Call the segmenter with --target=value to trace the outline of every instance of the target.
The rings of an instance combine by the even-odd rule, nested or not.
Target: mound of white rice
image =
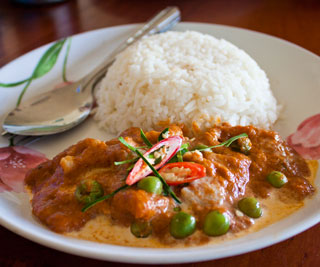
[[[232,44],[224,40],[219,40],[211,36],[191,31],[185,32],[169,32],[148,37],[128,48],[120,54],[108,71],[97,93],[98,106],[95,116],[100,126],[113,133],[118,133],[132,126],[141,127],[146,130],[150,130],[161,121],[182,122],[190,126],[194,120],[202,127],[212,125],[218,121],[226,121],[234,125],[246,125],[251,124],[265,128],[269,128],[277,118],[277,103],[270,89],[268,78],[265,73],[249,55]]]

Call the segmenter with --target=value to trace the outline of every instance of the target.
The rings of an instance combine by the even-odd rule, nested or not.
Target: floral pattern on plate
[[[288,144],[298,152],[302,156],[307,159],[320,160],[320,113],[319,113],[304,120],[298,127],[295,133],[291,134],[287,139]]]
[[[7,191],[13,191],[19,193],[24,191],[24,179],[27,171],[37,166],[41,163],[47,160],[46,156],[41,153],[26,147],[20,146],[12,146],[0,148],[0,193]]]

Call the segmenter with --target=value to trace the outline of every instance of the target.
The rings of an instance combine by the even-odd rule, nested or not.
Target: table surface
[[[303,47],[320,56],[320,0],[284,0],[280,1],[274,0],[175,0],[150,1],[138,0],[70,0],[63,3],[40,6],[26,6],[15,4],[8,0],[2,0],[0,6],[0,67],[25,53],[49,42],[74,34],[99,28],[117,25],[144,22],[153,14],[169,5],[176,5],[181,9],[183,21],[203,22],[229,25],[253,30],[279,37]],[[233,257],[212,261],[192,264],[188,266],[320,266],[320,223],[310,229],[283,242],[261,250]],[[44,265],[48,266],[65,265],[80,266],[85,265],[96,266],[105,265],[105,262],[75,256],[53,250],[37,244],[21,237],[0,226],[0,266],[25,266]],[[107,265],[116,265],[114,262]]]

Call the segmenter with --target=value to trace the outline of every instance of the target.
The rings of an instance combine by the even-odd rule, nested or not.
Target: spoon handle
[[[84,79],[85,81],[83,89],[87,89],[88,86],[92,90],[98,82],[103,78],[108,69],[114,61],[117,55],[129,46],[139,40],[143,37],[149,35],[166,31],[172,27],[178,22],[180,21],[180,10],[175,6],[165,8],[152,18],[139,29],[135,32],[124,42],[116,49],[110,54],[103,64],[99,66],[95,69],[88,75]]]
[[[114,50],[110,56],[110,60],[112,58],[114,59],[118,53],[119,53],[129,46],[142,38],[142,37],[153,34],[166,31],[167,30],[180,20],[180,12],[178,8],[176,7],[167,7],[161,11],[147,22],[138,30],[134,33],[121,45],[115,50]]]

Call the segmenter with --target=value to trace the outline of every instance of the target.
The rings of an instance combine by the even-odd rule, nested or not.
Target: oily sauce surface
[[[272,201],[275,195],[277,200],[300,208],[305,198],[313,194],[315,190],[307,178],[312,174],[306,161],[287,145],[276,132],[256,128],[252,126],[240,126],[232,127],[227,122],[204,131],[187,129],[183,126],[170,126],[169,135],[179,135],[184,138],[184,143],[188,142],[191,149],[199,144],[213,146],[242,133],[247,133],[252,143],[252,148],[247,155],[227,147],[214,148],[212,152],[189,151],[184,156],[184,161],[189,161],[201,164],[206,167],[206,177],[173,188],[175,192],[182,202],[181,209],[196,216],[198,232],[182,240],[176,240],[170,234],[168,229],[171,218],[175,213],[176,203],[169,197],[148,193],[133,186],[116,194],[113,198],[95,205],[86,212],[81,211],[83,205],[77,201],[74,193],[78,184],[83,180],[88,179],[95,180],[101,184],[106,195],[125,184],[129,164],[114,166],[114,161],[122,161],[136,156],[116,139],[105,142],[93,139],[87,139],[83,140],[57,155],[54,159],[41,164],[29,172],[25,181],[27,189],[32,193],[32,204],[33,214],[44,224],[55,232],[73,235],[89,225],[96,233],[98,228],[90,225],[95,219],[117,229],[128,231],[128,226],[135,221],[150,221],[153,230],[151,240],[146,242],[146,246],[155,246],[197,245],[209,242],[211,238],[201,232],[204,218],[209,211],[218,210],[226,214],[230,220],[230,229],[228,235],[234,235],[241,231],[249,229],[256,221],[238,212],[237,202],[244,197],[253,196],[267,203],[277,203]],[[266,180],[266,175],[275,170],[283,172],[288,177],[288,183],[280,189],[273,188]],[[144,144],[140,137],[140,128],[130,128],[121,134],[132,146],[143,146]],[[160,132],[152,131],[145,134],[152,143],[156,143]],[[138,245],[131,237],[115,244],[125,245]],[[265,216],[271,216],[270,212],[266,212]],[[81,237],[88,239],[89,234]]]

